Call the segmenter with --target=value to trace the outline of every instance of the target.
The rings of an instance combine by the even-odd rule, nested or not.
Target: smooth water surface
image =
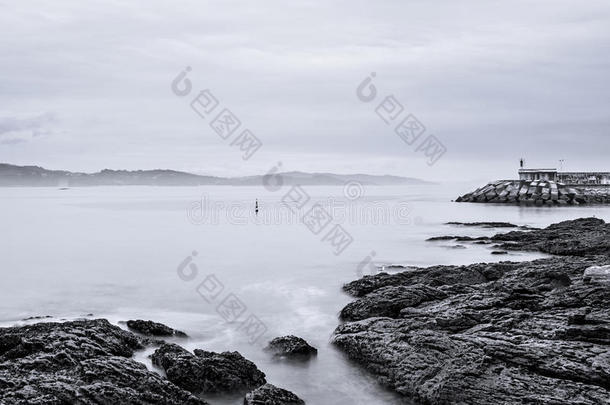
[[[506,221],[521,225],[545,226],[553,222],[587,216],[610,220],[609,207],[522,207],[502,205],[454,203],[449,200],[473,188],[469,186],[444,186],[367,187],[349,192],[346,198],[343,187],[302,187],[310,199],[297,216],[280,203],[291,187],[272,192],[262,187],[98,187],[61,190],[54,188],[0,188],[0,206],[2,230],[0,238],[0,322],[4,325],[22,323],[21,318],[48,314],[60,320],[91,315],[116,322],[137,318],[157,320],[188,333],[191,338],[181,344],[190,349],[199,348],[216,351],[237,350],[264,370],[270,383],[293,391],[311,404],[399,404],[397,397],[380,387],[372,376],[349,361],[328,342],[338,322],[337,312],[352,299],[341,291],[341,285],[379,267],[394,264],[421,266],[440,264],[467,264],[480,261],[525,260],[543,256],[532,252],[492,257],[490,246],[424,241],[427,237],[450,234],[483,235],[504,231],[443,225],[449,221]],[[273,337],[288,334],[300,335],[319,349],[318,357],[309,363],[297,364],[273,360],[260,348]],[[333,219],[316,235],[298,219],[318,201]],[[338,223],[353,237],[353,242],[337,256],[325,235]],[[216,310],[226,297],[239,299],[245,310],[238,320],[230,325]],[[253,315],[264,324],[267,332],[251,345],[254,335],[241,328],[242,321]],[[212,403],[240,404],[243,395],[210,399]],[[254,216],[254,200],[259,199],[260,215]],[[146,352],[138,354],[138,359],[148,363]],[[182,262],[182,278],[176,271]]]

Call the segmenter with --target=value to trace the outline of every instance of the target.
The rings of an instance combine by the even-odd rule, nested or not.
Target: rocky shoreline
[[[610,204],[610,186],[572,186],[553,181],[537,180],[532,181],[516,180],[497,180],[457,198],[455,202],[496,203],[545,206],[562,205],[603,204]]]
[[[610,225],[595,217],[558,223],[542,230],[514,231],[487,238],[490,243],[498,243],[503,249],[536,250],[557,256],[526,262],[479,263],[466,266],[437,266],[413,269],[395,274],[382,273],[357,280],[344,286],[346,292],[357,298],[342,310],[340,316],[344,322],[335,330],[332,340],[347,356],[373,373],[382,384],[404,396],[405,400],[428,404],[610,404]]]
[[[521,403],[577,405],[609,403],[610,393],[610,225],[599,219],[587,218],[559,223],[543,229],[523,227],[503,222],[447,223],[459,227],[505,228],[513,230],[487,237],[439,236],[429,240],[455,239],[467,243],[485,243],[496,249],[540,251],[554,256],[529,262],[480,263],[464,266],[435,266],[363,277],[344,286],[345,291],[356,298],[339,312],[343,323],[333,332],[332,343],[379,378],[379,382],[403,396],[406,403],[441,404],[476,404]],[[37,324],[0,328],[0,405],[27,404],[206,404],[205,395],[238,395],[246,405],[301,405],[306,403],[295,394],[270,383],[256,365],[237,352],[214,353],[200,348],[190,352],[179,345],[189,337],[186,333],[150,320],[126,320],[126,330],[103,319],[87,319],[62,322],[45,322],[41,316]],[[305,361],[317,354],[317,350],[300,337],[289,335],[273,339],[265,349],[274,358]],[[145,348],[153,351],[150,357],[158,372],[152,371],[133,357]]]
[[[204,405],[209,403],[201,398],[201,394],[219,394],[244,395],[244,404],[301,405],[305,402],[292,392],[268,384],[264,373],[237,352],[217,353],[196,349],[193,354],[177,344],[164,342],[163,338],[187,339],[186,334],[159,323],[141,320],[127,321],[127,325],[134,333],[113,325],[106,319],[87,319],[64,322],[44,322],[23,326],[0,328],[0,405],[130,404]],[[145,365],[132,359],[136,352],[151,347],[156,349],[151,356],[153,364],[163,370],[165,375],[148,370]]]

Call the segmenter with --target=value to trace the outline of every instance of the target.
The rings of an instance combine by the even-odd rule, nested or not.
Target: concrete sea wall
[[[578,186],[568,185],[554,181],[540,180],[527,181],[523,180],[500,180],[488,184],[472,192],[457,198],[456,202],[502,203],[532,205],[540,206],[593,204],[610,204],[610,186],[590,186],[586,185]]]

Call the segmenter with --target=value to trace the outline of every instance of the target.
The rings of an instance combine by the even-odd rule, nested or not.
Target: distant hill
[[[231,178],[199,175],[171,170],[138,170],[134,171],[105,169],[95,173],[85,173],[56,170],[49,170],[36,166],[19,166],[0,163],[0,186],[25,186],[68,187],[122,185],[187,186],[214,185],[225,185],[242,186],[262,184],[262,175]],[[380,176],[361,174],[344,175],[327,173],[284,172],[282,176],[285,184],[290,185],[298,184],[303,185],[342,185],[350,181],[355,181],[365,185],[414,185],[435,184],[415,178],[384,175]]]

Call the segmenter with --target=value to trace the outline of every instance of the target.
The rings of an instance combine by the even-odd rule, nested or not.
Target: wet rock
[[[610,284],[610,266],[593,266],[586,269],[583,276],[585,283],[593,283],[606,284],[606,285]]]
[[[521,231],[514,231],[496,235],[491,238],[494,242],[505,242],[498,247],[507,250],[534,250],[557,255],[567,255],[610,254],[610,224],[606,224],[603,220],[595,218],[583,218],[578,220],[565,221],[555,224],[543,229],[525,232]]]
[[[487,236],[476,237],[464,236],[459,236],[455,239],[458,241],[466,241],[470,242],[479,241],[485,241],[489,239]]]
[[[185,333],[181,331],[173,329],[163,324],[155,322],[148,320],[130,320],[125,323],[129,329],[145,336],[164,337],[169,337],[173,336],[180,337],[188,337]]]
[[[353,302],[344,307],[340,314],[341,319],[346,320],[359,320],[374,316],[382,316],[397,317],[401,310],[406,307],[416,306],[424,302],[432,301],[442,299],[446,297],[445,293],[439,289],[422,284],[415,284],[408,286],[386,286],[370,293],[362,299]]]
[[[603,220],[595,218],[582,218],[580,219],[560,222],[543,229],[530,228],[526,231],[514,231],[498,234],[491,237],[482,237],[474,238],[466,236],[445,236],[429,238],[428,241],[452,239],[458,241],[466,241],[487,243],[491,241],[497,243],[492,247],[496,250],[521,250],[538,251],[551,254],[560,255],[610,254],[610,224],[606,224]]]
[[[499,251],[495,250],[497,251],[492,251],[491,254],[494,255],[505,255],[509,253],[505,251]]]
[[[441,236],[431,237],[425,240],[428,241],[443,241],[454,240],[462,242],[487,241],[489,238],[484,236],[480,237],[461,236],[457,236],[445,235]]]
[[[444,241],[457,239],[460,236],[450,236],[446,235],[448,236],[443,236],[431,237],[425,240],[428,241]]]
[[[392,274],[382,273],[372,276],[367,275],[360,279],[349,283],[343,286],[343,290],[353,296],[360,297],[387,286],[395,287],[398,286],[404,286],[409,287],[419,283],[430,286],[455,285],[464,284],[473,285],[490,282],[499,279],[504,272],[513,270],[519,266],[519,263],[504,262],[502,263],[488,264],[484,263],[465,266],[434,266],[426,268],[412,268],[405,272]]]
[[[511,271],[499,270],[502,276],[499,280],[475,285],[443,285],[437,288],[446,294],[446,298],[426,301],[416,300],[398,310],[371,306],[369,295],[376,295],[376,290],[355,301],[368,308],[367,317],[338,326],[332,341],[351,357],[380,377],[380,381],[404,395],[425,403],[505,403],[532,402],[583,403],[594,404],[607,398],[610,381],[610,358],[607,343],[610,321],[605,310],[610,304],[610,292],[600,287],[586,288],[579,276],[596,259],[564,258],[559,260],[548,259],[517,265]],[[568,319],[578,311],[578,305],[593,306],[601,324],[589,325],[568,325]],[[570,284],[561,278],[561,273],[570,279]]]
[[[44,319],[48,319],[52,318],[52,316],[46,315],[42,316],[33,316],[26,318],[22,319],[22,321],[40,320]]]
[[[520,226],[505,222],[472,222],[468,223],[458,222],[448,222],[447,225],[456,225],[468,227],[472,227],[495,228],[516,228]]]
[[[255,364],[245,358],[237,352],[228,352],[218,353],[195,349],[194,354],[175,344],[162,344],[151,356],[153,364],[162,368],[165,372],[169,381],[193,393],[234,393],[245,392],[266,383],[265,374],[258,369]]]
[[[506,262],[465,266],[437,266],[394,274],[380,274],[366,277],[348,284],[343,289],[359,298],[342,309],[342,318],[347,321],[335,330],[332,341],[350,357],[376,375],[380,382],[407,398],[426,404],[470,403],[483,404],[514,403],[564,404],[606,404],[610,395],[610,290],[606,284],[594,282],[584,274],[599,274],[598,270],[591,271],[592,266],[610,266],[610,251],[602,249],[607,241],[607,226],[603,221],[586,219],[558,224],[538,232],[538,237],[520,243],[515,236],[507,238],[523,247],[544,248],[564,253],[564,256],[519,263]],[[605,253],[600,255],[588,254],[582,252]],[[580,253],[571,256],[564,252]]]
[[[131,359],[134,352],[144,348],[144,340],[131,333],[111,324],[106,319],[95,319],[60,323],[50,322],[18,327],[0,328],[0,404],[66,404],[70,403],[87,404],[113,403],[130,404],[207,404],[199,399],[156,374],[147,370],[144,365]]]
[[[293,358],[308,358],[317,355],[317,349],[308,344],[304,339],[293,335],[278,337],[271,340],[265,350],[272,352],[275,356]]]
[[[306,403],[293,393],[287,390],[279,388],[271,384],[268,383],[247,394],[244,400],[244,405],[303,405]]]

